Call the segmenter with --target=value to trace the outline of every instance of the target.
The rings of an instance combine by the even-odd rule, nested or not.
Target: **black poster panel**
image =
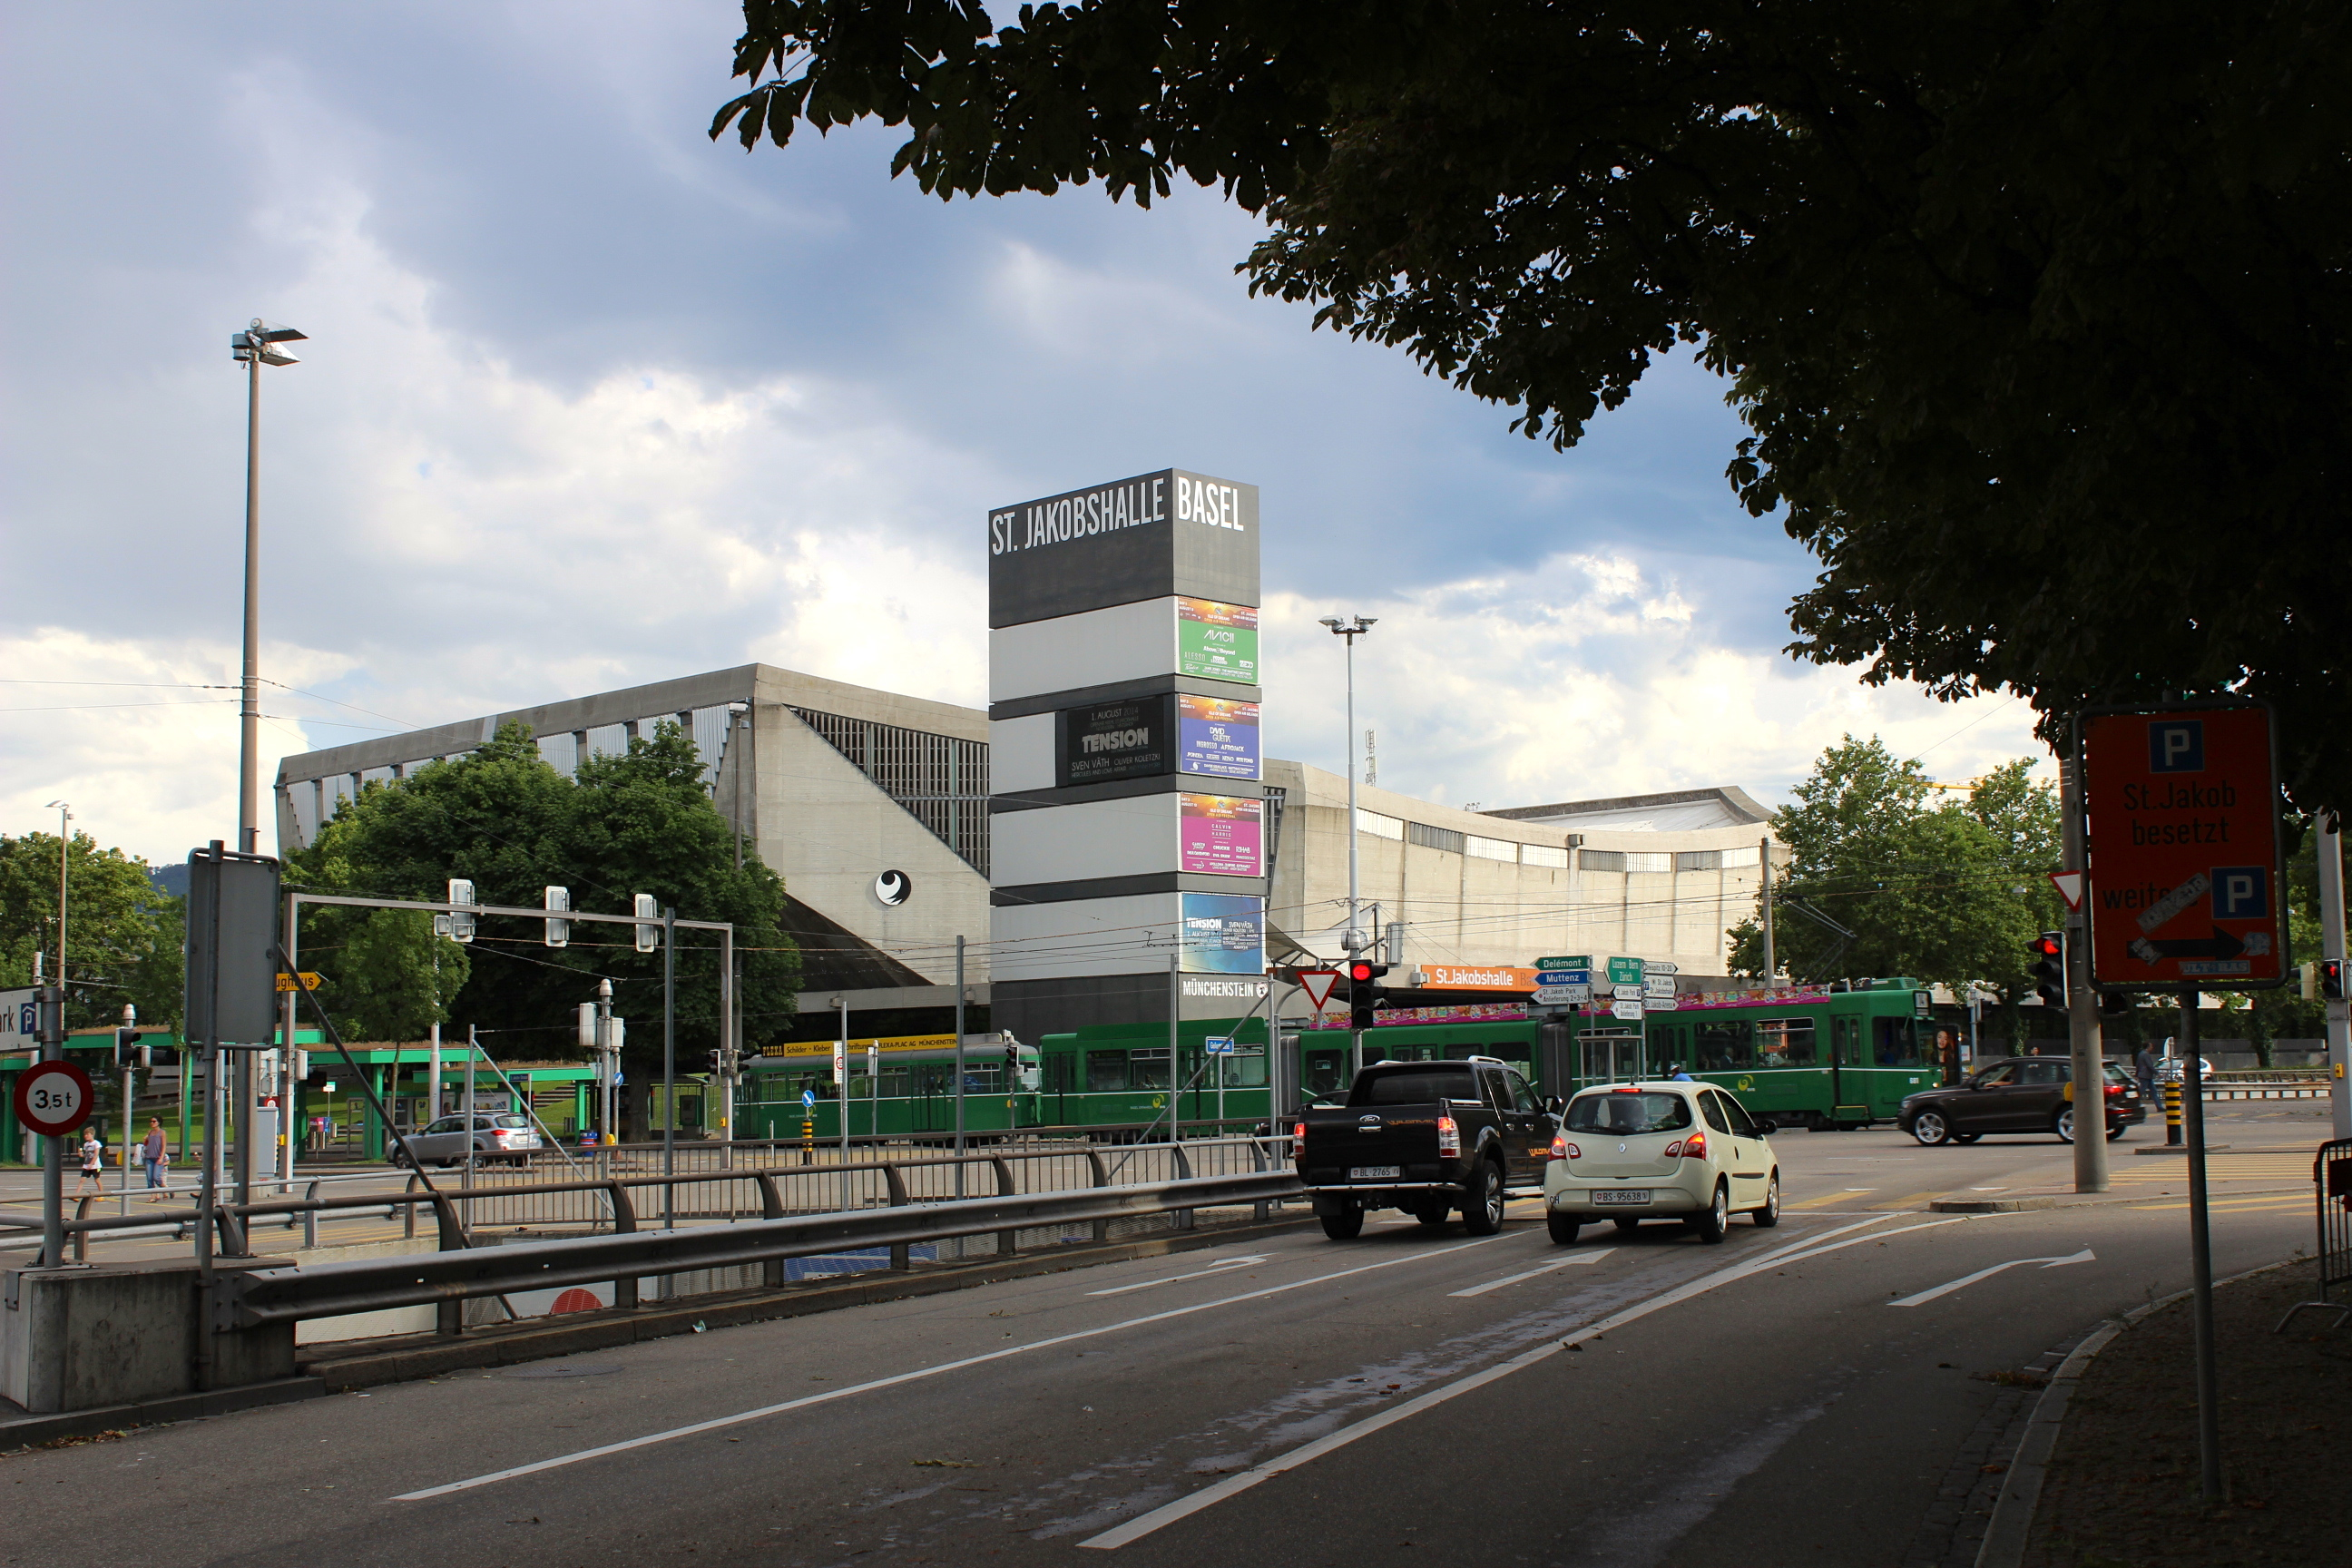
[[[1169,773],[1175,771],[1174,696],[1163,694],[1060,710],[1056,719],[1056,787],[1064,787]]]

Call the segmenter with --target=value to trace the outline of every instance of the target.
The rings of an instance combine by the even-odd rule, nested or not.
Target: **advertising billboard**
[[[1169,702],[1166,697],[1146,697],[1061,710],[1056,717],[1056,786],[1063,787],[1166,773],[1174,769],[1170,743]]]
[[[1178,769],[1190,773],[1254,781],[1260,777],[1259,707],[1257,703],[1181,694],[1176,697]]]
[[[1181,596],[1177,598],[1177,674],[1250,684],[1260,684],[1258,655],[1258,612],[1255,606]]]
[[[1180,796],[1180,871],[1254,878],[1262,876],[1262,799],[1185,793]]]
[[[1217,893],[1186,892],[1181,895],[1181,928],[1180,966],[1184,973],[1262,976],[1264,971],[1265,900],[1254,896]]]
[[[2262,988],[2283,983],[2286,955],[2285,901],[2279,880],[2278,801],[2269,710],[2250,704],[2085,714],[2079,721],[2093,977],[2104,986],[2163,990]]]

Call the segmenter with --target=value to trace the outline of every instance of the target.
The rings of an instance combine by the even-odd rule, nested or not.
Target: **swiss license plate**
[[[1595,1189],[1592,1194],[1592,1201],[1597,1205],[1648,1205],[1652,1200],[1652,1192],[1648,1189]]]
[[[1350,1179],[1359,1181],[1399,1178],[1402,1167],[1391,1165],[1384,1166],[1357,1167],[1350,1170]]]

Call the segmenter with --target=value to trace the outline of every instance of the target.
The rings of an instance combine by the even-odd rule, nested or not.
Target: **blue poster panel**
[[[1181,694],[1178,695],[1179,767],[1183,773],[1252,781],[1260,778],[1260,707],[1257,703]]]
[[[1264,973],[1265,899],[1251,896],[1216,893],[1184,892],[1180,895],[1181,931],[1181,966],[1187,973],[1258,975]]]

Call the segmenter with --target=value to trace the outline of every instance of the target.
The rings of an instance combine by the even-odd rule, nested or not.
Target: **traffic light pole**
[[[2074,1177],[2077,1193],[2105,1193],[2110,1185],[2106,1130],[2106,1102],[2102,1037],[2095,990],[2091,982],[2087,912],[2087,878],[2075,884],[2085,890],[2065,915],[2063,959],[2070,1041],[2070,1076],[2074,1110]],[[2085,868],[2086,850],[2079,765],[2073,756],[2060,761],[2063,869],[2081,873]]]

